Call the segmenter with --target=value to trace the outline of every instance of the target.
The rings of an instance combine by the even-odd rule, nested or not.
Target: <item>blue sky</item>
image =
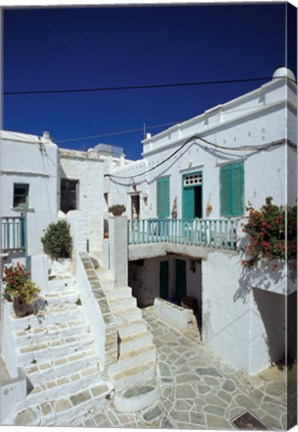
[[[219,80],[228,80],[248,78],[271,77],[275,69],[286,64],[297,74],[295,26],[294,8],[289,5],[288,57],[285,50],[286,36],[285,19],[286,3],[247,4],[224,4],[157,6],[66,8],[45,8],[3,9],[3,56],[4,91],[68,89]],[[132,159],[139,158],[142,150],[143,124],[146,123],[148,132],[155,133],[165,128],[149,128],[153,125],[183,121],[213,106],[238,96],[257,87],[266,81],[169,88],[103,92],[36,95],[7,95],[3,97],[3,129],[40,135],[45,130],[50,131],[52,137],[62,148],[87,149],[101,142],[124,147],[126,156]],[[112,133],[140,128],[137,132],[59,143],[60,140]]]

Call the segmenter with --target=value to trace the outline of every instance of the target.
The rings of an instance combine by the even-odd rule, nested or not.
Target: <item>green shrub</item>
[[[44,252],[53,259],[66,258],[71,257],[72,249],[72,239],[70,233],[70,226],[65,220],[61,220],[56,223],[50,224],[45,231],[45,235],[41,239],[43,246]]]

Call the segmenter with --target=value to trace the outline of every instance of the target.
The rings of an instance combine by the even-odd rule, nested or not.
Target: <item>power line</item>
[[[143,131],[144,127],[141,128],[129,129],[121,131],[113,132],[97,135],[83,137],[79,137],[61,140],[55,140],[56,143],[60,143],[73,141],[77,141],[89,139],[104,137],[109,136],[113,136],[117,135],[126,134],[134,132]],[[172,122],[155,125],[150,126],[146,126],[147,129],[151,129],[170,125],[174,125],[178,122],[176,121],[177,122]]]
[[[11,91],[2,92],[5,95],[23,95],[46,94],[73,93],[92,92],[115,91],[144,89],[163,88],[204,85],[222,84],[235,83],[247,82],[260,81],[266,81],[274,79],[280,79],[279,77],[275,78],[269,77],[258,77],[254,78],[247,78],[227,80],[213,80],[209,81],[187,82],[172,83],[152,84],[139,85],[123,86],[101,87],[90,88],[74,89],[64,89],[42,90]],[[287,79],[292,80],[288,76]]]
[[[260,151],[268,149],[274,147],[282,145],[282,142],[278,141],[279,142],[272,142],[267,144],[244,146],[233,147],[221,146],[207,140],[203,138],[198,135],[193,135],[188,139],[177,149],[172,153],[165,159],[154,166],[143,172],[132,176],[119,176],[111,174],[105,174],[104,177],[107,177],[121,179],[126,179],[139,177],[149,173],[165,163],[173,157],[179,152],[190,142],[196,139],[200,140],[209,145],[221,150],[236,151],[247,151],[251,150]],[[291,147],[297,150],[297,146],[289,140],[287,140],[287,144]]]
[[[112,132],[101,134],[89,136],[71,138],[60,140],[55,140],[56,143],[60,143],[76,141],[85,140],[103,137],[113,136],[131,133],[134,132],[144,131],[144,127],[142,128],[137,128],[124,130],[120,131]],[[148,131],[155,128],[172,125],[174,126],[178,124],[187,122],[188,121],[193,119],[193,116],[192,118],[184,120],[178,120],[166,123],[155,125],[146,125],[146,128]],[[233,110],[229,110],[229,114],[237,113],[247,111],[251,111],[251,107],[247,107],[249,108],[238,108]],[[275,105],[275,103],[270,103],[263,106],[267,108]]]

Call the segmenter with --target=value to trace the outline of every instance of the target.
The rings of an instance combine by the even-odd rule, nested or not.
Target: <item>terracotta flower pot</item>
[[[29,315],[33,313],[33,308],[32,304],[26,304],[22,302],[21,301],[19,298],[15,298],[13,302],[13,308],[16,315],[16,316],[21,318]]]

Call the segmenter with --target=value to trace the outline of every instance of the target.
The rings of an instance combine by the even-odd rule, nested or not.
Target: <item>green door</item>
[[[193,219],[194,217],[194,188],[192,187],[184,187],[183,190],[183,209],[182,216],[183,214],[183,219]]]
[[[159,277],[160,283],[160,296],[163,300],[164,299],[168,298],[168,282],[169,278],[168,267],[168,261],[163,261],[161,262],[160,263],[160,273]]]
[[[176,276],[176,299],[180,305],[180,303],[181,299],[186,296],[187,291],[186,284],[186,261],[178,259],[176,259],[176,272],[175,270]]]
[[[201,218],[203,214],[202,205],[202,186],[203,188],[202,179],[202,172],[198,172],[189,174],[182,175],[182,218],[187,220],[191,220],[197,217]]]
[[[170,213],[170,206],[169,185],[169,177],[163,177],[158,179],[157,180],[157,217],[160,218],[168,218]]]

